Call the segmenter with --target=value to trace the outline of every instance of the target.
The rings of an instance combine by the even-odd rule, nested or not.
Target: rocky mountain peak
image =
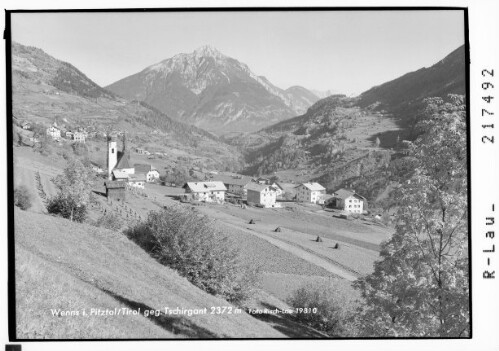
[[[193,55],[199,57],[205,57],[222,58],[225,56],[224,55],[214,47],[213,47],[209,45],[204,45],[194,50]]]

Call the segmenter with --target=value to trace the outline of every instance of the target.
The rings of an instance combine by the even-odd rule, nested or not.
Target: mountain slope
[[[294,99],[298,93],[285,91],[275,86],[264,77],[255,75],[247,65],[227,56],[208,46],[204,46],[189,54],[179,54],[149,67],[138,73],[113,83],[106,88],[113,92],[126,98],[143,101],[175,118],[203,128],[218,134],[231,131],[253,131],[301,113],[309,106],[310,93],[303,95],[303,87],[300,92],[302,95]]]
[[[12,48],[13,112],[15,117],[48,126],[56,120],[60,125],[75,126],[92,126],[98,131],[116,130],[127,131],[131,141],[135,138],[148,140],[154,146],[166,149],[178,149],[180,153],[204,158],[212,164],[222,167],[231,164],[237,168],[239,155],[236,151],[220,141],[216,136],[201,129],[172,119],[164,113],[142,102],[126,100],[99,86],[70,64],[56,59],[37,48],[24,46],[14,42]]]
[[[214,297],[200,290],[172,270],[161,265],[123,235],[115,232],[50,216],[15,210],[16,278],[17,294],[24,298],[18,300],[16,306],[19,338],[172,338],[180,337],[201,338],[242,338],[285,337],[270,326],[246,314],[229,314],[167,315],[144,317],[144,309],[182,308],[187,309],[208,309],[212,306],[230,306],[227,301]],[[118,308],[141,309],[141,315],[98,316],[89,314],[91,308],[110,309]],[[79,310],[80,316],[64,317],[53,317],[50,309]],[[87,316],[82,316],[82,309],[86,310]]]
[[[411,115],[420,107],[422,100],[428,97],[441,97],[445,98],[448,94],[459,94],[463,95],[466,93],[465,56],[465,47],[463,45],[452,52],[443,59],[437,63],[428,68],[422,68],[416,71],[408,73],[396,79],[370,89],[360,95],[359,100],[359,106],[364,107],[374,104],[378,104],[377,109],[385,109],[395,114],[402,126],[412,126],[414,119]]]
[[[289,97],[292,102],[293,109],[300,114],[305,113],[309,107],[313,105],[314,103],[320,99],[317,95],[303,87],[299,86],[293,86],[285,90]]]
[[[465,90],[465,76],[464,47],[460,47],[431,67],[412,72],[392,81],[371,89],[356,98],[349,98],[344,95],[334,95],[318,101],[310,107],[305,114],[279,122],[252,135],[242,137],[238,136],[228,140],[244,150],[248,166],[246,170],[248,174],[270,174],[280,176],[283,181],[302,181],[317,180],[331,191],[340,186],[350,186],[355,181],[374,173],[371,185],[381,178],[386,180],[386,176],[380,176],[390,164],[392,158],[401,157],[394,152],[402,147],[402,140],[415,138],[417,131],[414,127],[422,114],[423,100],[428,97],[440,97],[445,99],[448,94],[463,94]],[[386,181],[376,185],[376,191],[364,190],[365,195],[374,200],[379,194],[375,192],[391,185]]]

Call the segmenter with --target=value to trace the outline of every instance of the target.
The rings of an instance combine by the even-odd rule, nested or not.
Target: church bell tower
[[[107,156],[108,180],[112,180],[112,172],[115,167],[117,164],[117,156],[118,152],[117,147],[117,143],[116,136],[110,135],[108,135],[107,138],[108,151]]]

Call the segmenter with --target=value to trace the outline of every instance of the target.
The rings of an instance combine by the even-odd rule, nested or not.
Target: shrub
[[[15,205],[23,210],[25,210],[29,209],[32,205],[32,197],[29,191],[24,185],[19,185],[21,186],[16,187],[14,191],[14,203]]]
[[[117,231],[121,229],[123,222],[121,218],[117,215],[113,213],[105,213],[97,220],[96,225],[104,228]]]
[[[92,174],[83,164],[79,159],[71,159],[68,163],[63,173],[51,180],[58,189],[58,194],[47,201],[47,209],[49,213],[55,214],[71,220],[75,220],[82,223],[86,217],[88,204],[91,203],[91,195],[90,191]]]
[[[288,300],[289,305],[296,309],[310,309],[309,313],[295,313],[296,321],[332,336],[345,336],[350,332],[348,322],[356,306],[355,300],[347,293],[340,291],[329,283],[313,286],[314,287],[307,286],[301,287],[292,294]]]
[[[135,242],[162,264],[177,270],[179,274],[187,278],[192,284],[213,295],[220,296],[233,303],[240,303],[250,296],[256,283],[256,270],[243,265],[239,261],[239,252],[230,242],[227,236],[215,229],[212,221],[206,216],[201,216],[195,211],[189,208],[171,207],[155,212],[151,212],[146,220],[125,231],[126,236]]]
[[[80,204],[78,205],[72,198],[68,196],[63,196],[61,193],[47,200],[47,211],[51,214],[55,214],[64,218],[70,219],[78,222],[82,222],[86,219],[87,215],[87,206]]]
[[[73,151],[75,155],[80,156],[87,156],[88,154],[88,148],[86,144],[78,143],[73,143],[72,146]]]

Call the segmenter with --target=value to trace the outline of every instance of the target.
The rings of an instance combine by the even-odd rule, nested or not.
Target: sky
[[[292,11],[258,12],[188,12],[36,13],[12,14],[12,39],[22,44],[38,47],[58,59],[71,63],[99,85],[105,86],[179,53],[189,53],[204,45],[213,46],[224,54],[247,64],[255,74],[264,76],[277,86],[284,89],[296,85],[318,90],[329,90],[354,95],[415,70],[433,65],[455,49],[464,44],[464,16],[462,11],[326,11],[298,12]]]

